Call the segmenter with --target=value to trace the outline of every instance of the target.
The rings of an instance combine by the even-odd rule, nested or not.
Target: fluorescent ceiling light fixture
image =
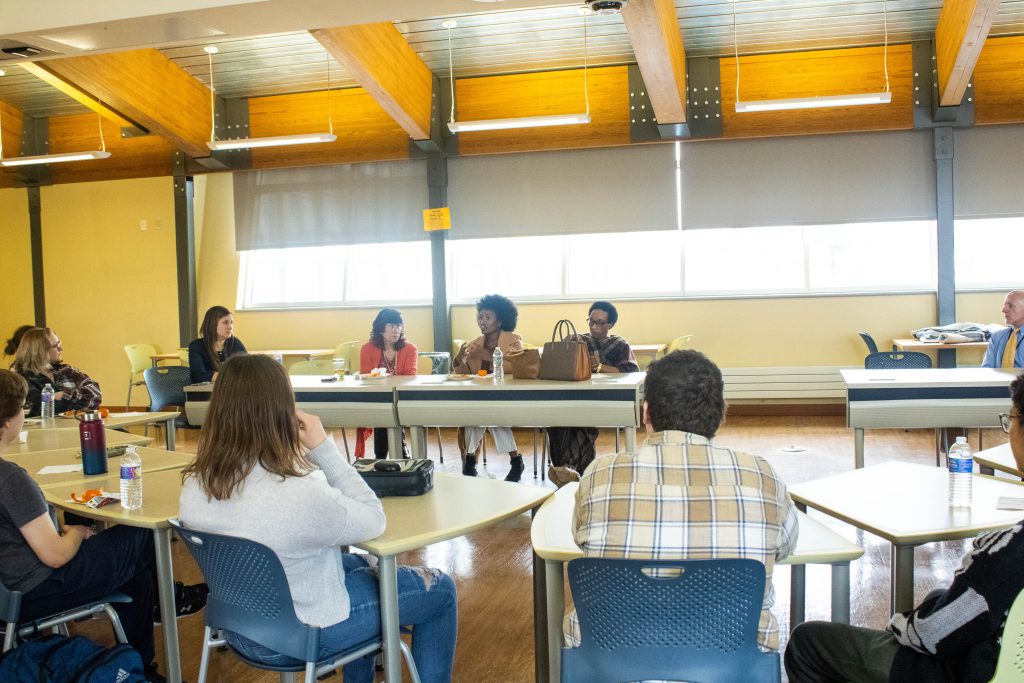
[[[92,151],[78,152],[17,157],[0,159],[0,165],[7,167],[56,163],[85,160],[105,159],[111,156],[109,152],[98,150]]]
[[[454,133],[491,130],[554,126],[563,125],[586,124],[591,122],[590,114],[567,114],[563,115],[554,115],[482,120],[457,122],[453,121],[448,123],[449,130]]]
[[[207,141],[207,145],[212,151],[246,149],[251,148],[334,142],[338,137],[329,133],[317,133],[315,134],[300,134],[280,136]]]
[[[736,113],[804,109],[882,104],[887,104],[891,102],[892,92],[871,93],[783,99],[749,101],[745,102],[736,101],[735,108]]]

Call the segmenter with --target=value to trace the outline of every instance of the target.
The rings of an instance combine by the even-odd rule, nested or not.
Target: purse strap
[[[565,341],[566,338],[578,336],[575,328],[572,322],[566,319],[561,319],[556,324],[553,330],[551,341],[556,342],[556,334],[558,337],[557,342]]]

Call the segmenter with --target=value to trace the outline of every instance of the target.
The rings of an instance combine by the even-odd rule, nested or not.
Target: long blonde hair
[[[49,358],[51,346],[48,338],[52,333],[51,328],[33,328],[25,333],[22,337],[16,352],[12,368],[20,373],[43,374],[49,374],[52,368]]]
[[[182,477],[194,476],[207,495],[218,500],[227,500],[258,464],[267,471],[282,477],[303,476],[314,468],[302,450],[295,413],[295,401],[288,375],[280,364],[263,355],[242,355],[233,357],[224,364],[215,383],[206,418],[198,443],[196,460],[184,469]]]

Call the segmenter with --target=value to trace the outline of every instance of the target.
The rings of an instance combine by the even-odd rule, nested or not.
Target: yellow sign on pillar
[[[450,230],[451,226],[450,211],[448,207],[428,209],[423,211],[423,227],[425,231]]]

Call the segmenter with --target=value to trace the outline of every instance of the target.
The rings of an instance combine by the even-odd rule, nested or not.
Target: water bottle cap
[[[101,417],[99,411],[85,411],[82,415],[81,420],[84,422],[101,421]]]
[[[965,436],[960,436],[956,437],[956,443],[967,443],[967,437]]]

